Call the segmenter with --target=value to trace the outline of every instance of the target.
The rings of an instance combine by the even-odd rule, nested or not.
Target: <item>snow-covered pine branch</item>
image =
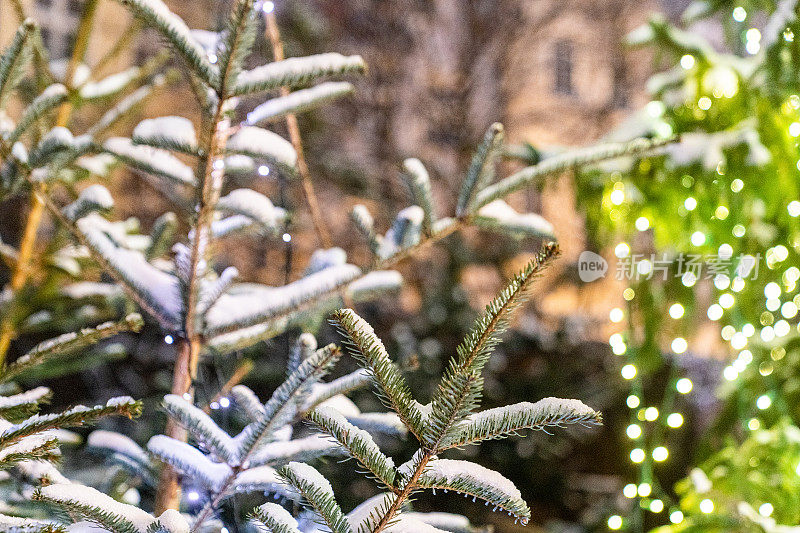
[[[359,276],[361,272],[355,265],[346,264],[322,270],[281,287],[249,286],[247,292],[230,291],[219,298],[206,315],[206,335],[211,337],[271,321],[297,312],[327,299]]]
[[[68,484],[56,484],[40,487],[34,495],[34,499],[60,506],[71,514],[85,517],[113,533],[148,533],[153,528],[161,528],[169,533],[188,533],[189,525],[176,510],[167,510],[160,517],[156,518],[135,506],[119,502],[107,495],[91,487],[70,483]]]
[[[0,416],[6,420],[13,421],[35,414],[39,410],[40,404],[47,402],[52,396],[52,391],[46,387],[41,386],[27,391],[7,396],[0,396]]]
[[[499,508],[509,513],[525,525],[530,518],[530,510],[522,497],[520,492],[512,482],[500,474],[471,461],[444,459],[434,459],[429,462],[418,481],[420,487],[434,489],[451,490],[481,499],[494,506],[495,510]]]
[[[641,138],[625,143],[604,144],[573,150],[547,158],[536,165],[528,167],[483,189],[477,193],[473,206],[477,209],[497,199],[501,199],[512,193],[536,182],[546,176],[557,174],[572,168],[589,165],[620,157],[649,155],[671,142],[673,139],[659,140]]]
[[[94,184],[82,190],[79,194],[77,199],[63,208],[62,211],[65,217],[73,222],[93,212],[102,212],[110,210],[114,204],[113,199],[107,188],[99,184]]]
[[[260,444],[273,432],[290,422],[297,413],[299,404],[307,397],[310,392],[311,386],[325,376],[341,356],[341,351],[334,345],[328,345],[318,350],[312,355],[301,363],[298,367],[275,391],[264,407],[264,415],[256,421],[248,425],[237,439],[240,443],[239,459],[242,460],[257,449]]]
[[[464,446],[491,439],[505,438],[525,429],[542,430],[552,427],[560,427],[577,424],[582,425],[600,424],[602,415],[580,401],[572,399],[545,398],[534,403],[524,402],[479,412],[471,415],[455,426],[453,431],[441,444],[441,449]]]
[[[493,123],[486,133],[482,142],[479,146],[474,155],[470,166],[460,189],[456,211],[456,216],[461,216],[468,212],[473,206],[477,193],[486,187],[494,178],[497,163],[502,153],[504,134],[503,124]]]
[[[181,424],[191,434],[198,444],[214,456],[232,465],[236,465],[240,451],[236,442],[212,420],[210,416],[182,397],[172,394],[165,396],[162,404],[168,415]]]
[[[151,26],[159,30],[164,37],[169,41],[178,53],[184,58],[194,74],[210,86],[214,86],[219,74],[218,70],[209,60],[205,51],[197,41],[184,21],[176,15],[160,0],[121,0],[123,4],[127,5],[135,15],[141,18]]]
[[[103,230],[103,225],[106,221],[92,217],[85,217],[76,222],[76,227],[83,237],[85,243],[94,253],[94,258],[99,261],[101,266],[119,282],[130,296],[151,315],[160,321],[165,328],[173,330],[181,330],[182,303],[179,280],[172,274],[162,271],[150,264],[141,253],[116,245]]]
[[[196,182],[193,169],[162,148],[156,148],[142,144],[136,144],[128,138],[114,137],[104,142],[104,149],[128,165],[138,170],[164,178],[176,184],[187,186],[194,186]]]
[[[277,134],[265,129],[252,126],[243,126],[229,138],[226,144],[227,153],[244,155],[256,158],[262,158],[285,169],[293,169],[297,161],[297,155],[291,143]]]
[[[422,229],[426,235],[431,235],[433,229],[433,225],[437,220],[431,188],[430,177],[427,170],[420,160],[412,158],[404,160],[403,169],[411,190],[414,204],[422,208],[424,215],[422,225]]]
[[[94,328],[87,328],[77,332],[67,333],[58,337],[41,342],[33,348],[0,371],[0,381],[7,381],[16,377],[31,368],[61,355],[73,353],[78,350],[96,343],[102,340],[126,331],[139,331],[143,325],[143,321],[140,315],[132,313],[119,322],[109,322],[101,324]]]
[[[350,73],[363,73],[367,67],[360,56],[346,56],[336,53],[327,53],[310,56],[291,58],[271,63],[240,73],[233,89],[233,94],[238,96],[268,91],[274,89],[285,86],[294,87],[308,84],[321,78]]]
[[[217,210],[227,214],[241,215],[247,217],[258,224],[267,234],[276,235],[282,230],[289,215],[285,209],[275,206],[266,196],[251,189],[242,188],[233,190],[225,196],[221,197],[217,205]]]
[[[535,213],[519,213],[503,200],[497,199],[479,209],[472,219],[473,224],[479,227],[518,237],[532,237],[550,240],[555,240],[554,228],[547,220]]]
[[[303,463],[291,462],[279,471],[280,475],[287,480],[320,516],[332,533],[353,533],[349,523],[336,500],[330,483],[313,467]]]
[[[347,82],[326,82],[310,88],[298,90],[287,95],[270,99],[259,105],[247,115],[247,122],[252,125],[273,122],[289,114],[301,113],[315,108],[341,97],[352,93],[354,89],[353,85]]]
[[[46,113],[62,103],[67,99],[67,88],[60,84],[54,84],[48,87],[33,100],[25,109],[14,130],[10,132],[4,140],[9,144],[14,144],[27,130],[36,120]]]
[[[289,512],[279,505],[272,503],[266,503],[254,509],[253,514],[254,519],[258,521],[260,527],[264,529],[269,533],[300,533],[298,522]]]
[[[512,279],[494,300],[487,305],[485,314],[479,317],[464,340],[457,348],[457,356],[452,358],[431,402],[431,413],[427,419],[425,435],[426,444],[436,450],[444,438],[451,434],[454,425],[462,420],[477,408],[483,389],[482,371],[500,340],[500,336],[508,327],[510,314],[521,304],[533,280],[545,265],[558,251],[557,246],[553,243],[544,246],[535,259],[531,261],[523,271]]]
[[[392,459],[383,454],[368,432],[358,428],[352,424],[341,414],[332,408],[320,407],[309,413],[309,419],[316,425],[335,439],[349,454],[370,471],[375,478],[388,488],[393,488],[396,473],[394,463]]]
[[[172,150],[191,155],[198,155],[198,143],[194,126],[191,121],[184,117],[174,116],[164,116],[141,121],[134,129],[131,138],[134,145],[146,145],[155,148]]]
[[[0,58],[0,107],[4,107],[5,103],[12,92],[23,77],[25,67],[29,62],[31,57],[30,46],[30,42],[33,35],[36,30],[36,25],[32,19],[26,19],[17,30],[12,39],[11,43]]]
[[[123,71],[108,76],[98,81],[90,81],[83,84],[79,91],[79,95],[82,100],[87,101],[97,100],[109,98],[117,95],[134,85],[134,83],[142,77],[144,69],[140,67],[131,67]]]
[[[377,385],[379,394],[386,406],[396,411],[410,431],[416,435],[423,435],[425,416],[418,407],[405,380],[396,364],[391,360],[383,344],[377,336],[371,326],[351,309],[341,309],[333,314],[333,322],[341,332],[346,340],[345,345],[353,356],[364,364],[366,368],[371,374]]]
[[[140,415],[142,407],[141,403],[125,396],[110,399],[104,404],[97,405],[93,407],[77,406],[63,412],[44,415],[34,415],[16,424],[11,425],[0,431],[0,450],[27,437],[53,429],[81,426],[106,416],[115,415],[120,415],[132,418]]]

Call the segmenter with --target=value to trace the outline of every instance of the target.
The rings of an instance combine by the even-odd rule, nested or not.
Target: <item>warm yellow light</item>
[[[682,426],[684,420],[682,415],[679,413],[671,413],[667,418],[667,424],[669,427],[676,428]]]
[[[665,461],[668,457],[668,450],[665,446],[660,446],[653,449],[652,454],[653,459],[657,462],[661,462]]]
[[[638,439],[642,434],[642,429],[640,425],[636,424],[630,424],[626,429],[626,433],[629,438],[634,439]]]

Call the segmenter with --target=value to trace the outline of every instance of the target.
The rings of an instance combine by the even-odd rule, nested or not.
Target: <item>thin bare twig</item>
[[[325,249],[333,246],[330,231],[326,224],[321,212],[309,169],[305,160],[301,135],[296,115],[289,112],[286,116],[286,123],[291,142],[297,154],[297,166],[313,223],[320,242]],[[264,13],[266,28],[265,32],[272,46],[275,62],[285,59],[283,45],[274,11]],[[283,97],[290,94],[290,87],[281,87],[280,92]]]

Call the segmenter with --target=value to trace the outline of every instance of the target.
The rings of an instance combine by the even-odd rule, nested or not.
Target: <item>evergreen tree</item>
[[[556,253],[549,224],[533,213],[518,213],[503,200],[509,194],[563,170],[624,156],[647,154],[664,142],[641,139],[558,155],[498,180],[494,168],[502,150],[502,125],[493,125],[475,154],[459,192],[457,212],[443,218],[432,200],[428,175],[421,161],[407,160],[404,165],[415,204],[400,211],[389,229],[381,235],[366,207],[357,205],[351,216],[375,257],[365,268],[348,263],[344,250],[329,246],[315,252],[303,276],[281,287],[238,282],[235,267],[219,270],[216,243],[233,234],[249,233],[266,238],[280,234],[288,212],[254,189],[237,187],[228,177],[257,181],[262,167],[302,181],[321,243],[327,243],[323,210],[315,198],[294,115],[352,92],[349,82],[321,80],[361,74],[367,68],[360,57],[331,53],[283,59],[271,2],[235,0],[221,32],[193,31],[160,0],[126,0],[122,2],[137,18],[161,34],[194,90],[201,116],[197,124],[180,115],[142,119],[128,137],[109,136],[108,129],[171,77],[160,55],[146,65],[97,81],[82,63],[97,2],[91,0],[85,6],[75,50],[58,84],[58,69],[49,63],[35,22],[25,19],[0,61],[0,110],[14,97],[25,103],[21,115],[4,112],[0,126],[0,170],[5,194],[24,191],[33,199],[20,248],[3,245],[3,256],[14,272],[3,302],[1,355],[36,312],[25,296],[51,287],[30,274],[64,256],[78,258],[68,276],[77,281],[95,267],[114,281],[71,290],[73,298],[99,297],[113,314],[120,293],[178,343],[171,392],[162,402],[170,420],[163,434],[153,435],[144,450],[126,435],[100,430],[90,435],[88,445],[102,451],[156,493],[154,509],[147,510],[68,479],[52,466],[62,428],[114,414],[137,416],[141,405],[126,397],[92,408],[79,407],[52,415],[33,415],[49,392],[40,388],[17,394],[10,384],[0,401],[5,427],[0,433],[0,464],[14,466],[12,475],[33,501],[65,509],[71,520],[54,520],[42,506],[0,518],[6,530],[87,530],[85,520],[113,533],[240,530],[248,521],[231,502],[244,494],[262,493],[305,506],[264,503],[252,510],[251,520],[267,531],[316,531],[317,523],[332,531],[459,531],[465,528],[461,517],[411,512],[411,497],[425,489],[451,490],[483,500],[527,523],[531,514],[519,491],[504,477],[475,463],[439,457],[448,450],[533,429],[600,422],[600,415],[577,400],[547,399],[479,412],[483,369],[514,311],[542,266]],[[286,378],[264,404],[249,388],[232,383],[229,391],[244,424],[218,421],[193,398],[200,365],[294,328],[312,331],[334,310],[394,290],[403,280],[393,267],[426,246],[471,225],[548,242],[539,254],[493,301],[455,354],[431,402],[417,402],[403,375],[369,325],[349,308],[332,313],[350,351],[365,369],[331,381],[322,381],[343,354],[335,344],[318,348],[313,333],[301,334],[291,355]],[[114,204],[107,189],[98,183],[76,189],[77,181],[102,179],[117,162],[154,181],[176,205],[180,214],[164,213],[148,235],[108,218]],[[39,364],[78,354],[110,335],[142,327],[141,317],[134,315],[49,341],[4,367],[3,380],[19,379]],[[350,457],[385,491],[346,514],[338,505],[329,482],[310,462],[328,455]],[[419,453],[399,466],[379,449],[375,436],[407,434],[419,440]],[[362,413],[344,394],[372,383],[390,413]],[[263,16],[277,60],[246,69]],[[97,100],[108,103],[104,116],[80,134],[69,129],[74,112]],[[67,239],[39,253],[35,240],[45,210]],[[261,126],[280,118],[288,119],[291,142]],[[305,419],[322,432],[295,438],[293,429]],[[74,195],[73,202],[60,207],[54,192],[63,188]],[[177,235],[178,221],[187,222],[188,232]]]

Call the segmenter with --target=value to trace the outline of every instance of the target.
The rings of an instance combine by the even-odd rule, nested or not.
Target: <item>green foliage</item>
[[[24,75],[24,70],[27,64],[30,60],[30,41],[33,34],[36,29],[35,23],[31,20],[26,20],[17,31],[11,43],[0,59],[0,107],[3,107],[10,95]]]
[[[365,467],[380,481],[389,488],[393,486],[395,475],[395,467],[393,461],[382,453],[368,432],[359,429],[348,422],[344,416],[334,409],[330,408],[317,408],[309,414],[309,419],[324,431],[332,436],[353,457]]]
[[[502,151],[502,125],[492,125],[466,174],[454,217],[438,218],[425,165],[414,158],[404,162],[414,203],[400,210],[383,236],[377,234],[372,216],[362,205],[354,210],[354,222],[367,239],[374,258],[363,268],[350,263],[342,248],[317,249],[303,275],[279,287],[237,281],[238,271],[216,255],[218,242],[238,233],[268,239],[284,234],[291,213],[243,182],[274,172],[292,178],[306,166],[294,131],[291,142],[257,125],[310,109],[354,91],[347,82],[317,83],[323,79],[366,72],[363,58],[332,53],[272,62],[250,69],[262,6],[252,0],[235,0],[221,32],[194,32],[160,0],[121,0],[134,15],[158,31],[181,58],[199,110],[199,120],[169,115],[141,120],[130,134],[121,132],[123,121],[173,78],[163,53],[145,65],[102,76],[83,63],[96,1],[85,7],[75,49],[62,74],[28,71],[35,27],[26,21],[0,60],[0,107],[14,94],[23,113],[4,122],[0,138],[1,199],[22,190],[35,199],[20,248],[4,245],[1,251],[14,279],[0,313],[0,359],[13,339],[25,334],[40,302],[53,302],[47,319],[34,323],[40,328],[81,329],[41,344],[3,368],[2,382],[34,376],[49,362],[65,364],[68,356],[88,365],[94,356],[85,349],[118,333],[141,329],[142,317],[124,314],[136,305],[177,344],[174,379],[163,406],[171,420],[164,433],[151,436],[145,449],[125,435],[103,430],[90,434],[89,446],[124,468],[110,477],[109,486],[154,489],[156,506],[179,508],[179,482],[185,486],[184,508],[192,525],[173,508],[156,517],[141,506],[120,502],[124,491],[106,493],[70,481],[54,467],[65,428],[87,424],[107,415],[138,416],[143,406],[126,396],[89,408],[80,406],[55,414],[35,414],[51,393],[43,387],[0,397],[0,465],[34,500],[63,508],[73,521],[83,517],[114,533],[180,533],[243,527],[239,504],[262,494],[308,504],[312,509],[298,517],[276,503],[261,505],[252,513],[262,527],[282,533],[304,530],[297,518],[322,520],[333,533],[399,531],[474,531],[466,519],[409,512],[410,502],[423,489],[445,488],[483,499],[527,522],[531,512],[510,480],[475,463],[437,457],[448,449],[533,429],[599,422],[599,414],[577,401],[550,399],[477,413],[483,388],[482,371],[523,294],[556,247],[549,243],[491,304],[459,348],[430,404],[420,404],[372,327],[351,309],[339,309],[332,317],[363,369],[328,382],[322,381],[343,354],[334,344],[317,349],[314,333],[334,309],[368,300],[397,289],[403,281],[394,266],[426,246],[472,224],[514,236],[550,238],[552,228],[537,215],[513,211],[501,198],[539,178],[582,165],[651,151],[659,142],[640,140],[559,155],[492,184]],[[304,330],[289,360],[286,377],[265,404],[235,375],[205,410],[193,396],[195,390],[206,391],[202,380],[237,351],[291,329]],[[113,222],[113,198],[97,180],[106,178],[114,163],[122,163],[174,204],[175,212],[161,214],[149,234],[141,232],[137,220]],[[387,494],[378,494],[345,516],[323,474],[305,462],[342,455],[356,460]],[[410,431],[421,444],[416,456],[399,467],[379,446],[387,436],[403,437]],[[373,381],[389,413],[364,413],[344,395]],[[51,243],[36,246],[35,239],[42,208],[59,224]],[[90,329],[74,315],[89,301],[102,319],[108,321]],[[231,397],[238,417],[221,416],[217,410]],[[280,97],[247,100],[281,88]],[[322,434],[299,426],[306,417]],[[97,105],[86,121],[76,113]],[[40,506],[33,506],[35,517],[47,517]],[[17,92],[26,73],[33,81]],[[87,282],[109,276],[114,282]]]
[[[329,482],[313,467],[307,464],[292,462],[280,470],[280,475],[286,479],[319,514],[327,527],[334,533],[351,533],[351,527],[336,500]]]
[[[361,56],[345,56],[335,53],[327,53],[298,58],[292,58],[267,64],[248,71],[242,72],[237,78],[236,84],[232,89],[232,96],[238,96],[263,92],[282,87],[295,87],[307,84],[320,78],[352,73],[364,73],[366,66]]]
[[[205,52],[192,36],[184,21],[170,11],[168,7],[160,0],[123,0],[124,4],[130,8],[134,14],[142,19],[149,25],[157,29],[164,37],[183,58],[191,68],[192,72],[210,86],[214,86],[218,79],[219,73],[218,69],[209,62]]]
[[[420,437],[423,433],[425,415],[412,397],[408,386],[397,365],[390,358],[383,344],[375,334],[373,328],[353,311],[349,309],[342,309],[333,314],[333,321],[345,337],[348,351],[364,365],[370,372],[379,388],[378,392],[387,407],[393,409],[401,418],[410,431]]]
[[[483,190],[493,180],[497,161],[502,151],[503,146],[504,130],[502,124],[496,123],[487,131],[481,144],[473,157],[470,167],[464,180],[460,192],[456,212],[459,217],[474,206],[476,192]]]
[[[798,2],[764,2],[756,0],[736,3],[713,1],[695,3],[685,14],[685,23],[713,20],[721,23],[725,46],[713,45],[687,27],[657,16],[629,36],[631,45],[650,48],[669,69],[652,77],[648,84],[653,101],[611,137],[620,141],[641,135],[680,140],[664,148],[661,156],[642,161],[634,159],[577,174],[578,204],[585,207],[587,221],[597,248],[611,250],[623,241],[631,251],[620,260],[634,272],[638,261],[652,254],[667,275],[635,276],[631,286],[635,293],[624,314],[629,324],[615,350],[638,371],[631,382],[631,394],[677,412],[688,403],[678,397],[676,385],[687,366],[691,370],[700,351],[722,348],[727,353],[719,391],[724,406],[701,445],[680,449],[683,438],[663,420],[643,424],[633,407],[630,420],[644,429],[636,445],[646,453],[633,484],[653,486],[652,494],[632,500],[624,528],[641,532],[648,523],[663,523],[676,510],[692,516],[674,526],[674,530],[713,531],[776,531],[796,525],[796,517],[775,516],[777,525],[757,512],[765,496],[732,488],[733,483],[746,487],[759,476],[756,469],[746,472],[738,466],[729,473],[732,483],[714,503],[713,517],[704,517],[694,496],[690,507],[671,507],[677,500],[650,457],[656,446],[669,446],[670,456],[697,457],[703,466],[734,452],[744,461],[759,427],[769,427],[785,418],[796,424],[796,343],[798,260],[797,148],[798,98]],[[670,355],[673,337],[689,339],[687,354]],[[648,514],[645,510],[658,498],[670,512]],[[721,340],[708,343],[702,332],[720,331]],[[683,311],[678,318],[669,319],[669,309],[679,303]],[[685,482],[675,488],[679,495],[689,494]],[[703,269],[698,276],[689,260]],[[703,468],[712,478],[715,467]],[[668,373],[666,381],[654,377]],[[764,472],[775,470],[765,463]]]
[[[685,518],[682,523],[657,529],[658,533],[685,531],[710,532],[737,531],[754,533],[788,531],[800,521],[798,513],[798,465],[800,461],[800,430],[785,419],[771,428],[755,431],[741,443],[730,443],[691,471],[689,476],[676,485],[680,506]]]
[[[139,331],[144,324],[140,314],[131,314],[121,321],[104,323],[94,328],[88,328],[72,333],[67,333],[59,337],[42,342],[25,354],[6,366],[0,374],[0,380],[5,382],[18,377],[36,366],[46,363],[52,359],[67,356],[75,352],[100,341],[126,331]]]
[[[425,439],[431,450],[436,450],[444,439],[451,437],[450,430],[476,409],[479,404],[483,386],[482,372],[485,365],[500,340],[500,335],[508,328],[510,315],[521,304],[530,285],[547,261],[557,254],[557,246],[551,243],[544,248],[534,260],[530,262],[524,270],[512,280],[494,300],[487,305],[486,312],[479,318],[457,350],[457,357],[451,359],[445,375],[431,402],[431,413],[426,422]]]

